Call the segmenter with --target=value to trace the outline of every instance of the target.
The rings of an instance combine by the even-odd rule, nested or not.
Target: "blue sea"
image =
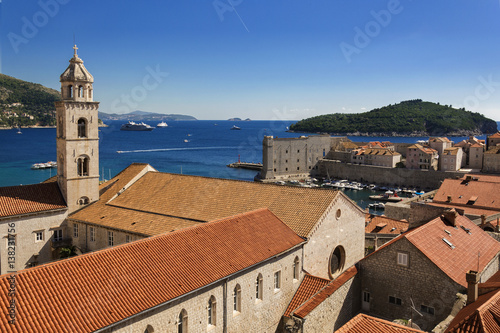
[[[148,163],[158,170],[164,172],[253,181],[257,171],[229,168],[225,165],[241,160],[245,162],[262,162],[262,140],[265,135],[272,135],[276,137],[296,137],[302,134],[286,132],[287,127],[295,121],[170,121],[167,128],[156,128],[150,132],[140,132],[120,131],[120,127],[123,122],[117,121],[106,122],[110,126],[101,128],[99,133],[100,141],[100,179],[109,179],[134,162]],[[17,130],[0,130],[0,186],[8,186],[39,183],[54,175],[56,169],[30,170],[32,164],[56,160],[56,128],[38,128],[36,129],[22,129],[22,134],[17,134]],[[412,142],[429,139],[425,137],[348,137],[354,141],[373,141]],[[352,199],[364,206],[365,195],[359,194]],[[242,130],[229,130],[233,125],[237,125]],[[449,138],[456,142],[461,141],[464,137]]]

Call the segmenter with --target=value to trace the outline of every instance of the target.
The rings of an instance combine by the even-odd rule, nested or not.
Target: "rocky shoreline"
[[[45,126],[31,125],[29,126],[22,126],[19,128],[23,129],[28,128],[41,129],[56,128],[56,126]],[[0,126],[0,130],[9,130],[16,129],[19,127],[7,126]],[[109,125],[105,124],[99,124],[98,127],[109,127]]]
[[[354,136],[377,137],[437,137],[447,136],[452,137],[477,136],[485,135],[490,133],[484,133],[478,130],[473,131],[465,130],[459,130],[451,132],[445,133],[432,133],[421,131],[408,132],[404,133],[390,132],[378,132],[372,133],[364,132],[340,133],[311,132],[306,132],[290,130],[286,132],[295,133],[305,133],[322,134],[326,134],[334,136]]]

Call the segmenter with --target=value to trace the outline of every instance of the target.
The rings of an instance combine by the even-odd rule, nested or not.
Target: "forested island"
[[[478,113],[467,111],[463,108],[459,109],[454,108],[450,105],[443,105],[416,99],[405,101],[366,112],[354,114],[344,114],[340,113],[325,115],[304,119],[290,126],[290,131],[297,132],[320,133],[328,133],[334,135],[390,136],[456,136],[479,135],[497,132],[497,122]]]

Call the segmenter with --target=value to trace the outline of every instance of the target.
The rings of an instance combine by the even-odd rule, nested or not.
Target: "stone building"
[[[18,272],[15,278],[15,324],[9,324],[7,310],[0,313],[0,327],[2,332],[185,332],[275,332],[282,315],[296,291],[302,278],[303,247],[305,240],[296,234],[267,209],[262,209],[246,213],[141,240]],[[2,309],[9,309],[9,275],[1,275],[0,286],[5,297],[0,300]]]
[[[481,170],[483,167],[483,158],[485,147],[484,140],[480,140],[474,137],[475,136],[470,136],[467,140],[463,140],[455,144],[454,147],[460,147],[463,151],[463,155],[462,166],[477,170]]]
[[[301,136],[297,138],[275,138],[271,136],[264,137],[263,144],[263,167],[260,176],[262,180],[269,180],[296,177],[308,177],[315,172],[318,161],[326,157],[330,150],[344,141],[348,141],[348,139],[343,137],[331,137],[328,135],[318,135],[316,136]]]
[[[449,148],[445,148],[443,152],[440,155],[440,171],[457,171],[461,169],[463,158],[463,152],[462,148],[458,147],[453,147]]]
[[[434,170],[438,170],[438,163],[439,155],[437,150],[431,148],[425,147],[419,144],[415,144],[407,147],[406,162],[406,168],[411,169]]]
[[[77,48],[75,44],[74,55],[70,60],[69,65],[60,77],[62,100],[56,103],[57,134],[56,132],[58,175],[43,184],[7,187],[0,188],[0,232],[6,240],[5,246],[0,246],[0,273],[18,270],[33,266],[58,258],[60,248],[71,246],[71,239],[66,227],[65,219],[67,215],[99,199],[98,102],[93,102],[93,77],[85,68],[82,61],[77,54]],[[7,263],[12,260],[8,254],[15,243],[15,266]]]
[[[351,157],[351,163],[377,166],[391,168],[395,168],[397,163],[401,162],[401,154],[390,149],[386,148],[376,148],[370,149],[360,148],[362,149],[353,150]]]
[[[500,144],[500,131],[489,136],[487,136],[487,147],[486,149],[488,150]]]
[[[367,218],[367,223],[365,229],[365,253],[369,254],[370,253],[377,250],[381,246],[408,230],[409,222],[405,220],[398,220],[386,217],[387,216],[372,215],[370,214]]]
[[[429,147],[437,151],[438,155],[442,155],[445,149],[450,148],[453,146],[453,142],[448,139],[449,138],[443,137],[430,137],[428,141]]]
[[[465,293],[467,288],[466,273],[471,269],[476,269],[480,275],[480,281],[485,281],[499,270],[499,262],[500,244],[468,219],[451,210],[421,226],[409,231],[394,239],[360,261],[359,268],[361,273],[362,305],[363,312],[392,320],[413,318],[415,323],[424,330],[430,330],[450,314],[458,292]],[[416,316],[412,308],[413,304],[423,317]]]
[[[495,146],[487,150],[484,154],[483,169],[482,171],[488,173],[500,173],[500,146]]]

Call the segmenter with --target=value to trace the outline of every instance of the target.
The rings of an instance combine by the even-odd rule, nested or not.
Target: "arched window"
[[[87,136],[87,122],[85,118],[80,118],[78,121],[78,137],[81,138],[86,138]]]
[[[81,197],[78,201],[78,204],[81,205],[85,205],[89,203],[89,198],[84,196],[85,197]]]
[[[68,98],[72,98],[73,96],[73,87],[74,86],[70,85],[68,87]]]
[[[151,325],[147,325],[146,329],[145,329],[144,333],[154,333],[154,329]]]
[[[263,298],[263,283],[262,274],[259,273],[259,274],[256,279],[255,289],[256,293],[256,301],[258,300],[262,300]]]
[[[239,284],[237,284],[234,289],[233,294],[233,309],[234,313],[240,313],[241,311],[241,288]]]
[[[216,301],[214,296],[211,296],[208,302],[207,312],[208,316],[208,325],[216,326]]]
[[[297,257],[295,257],[293,265],[293,278],[294,280],[298,280],[299,278],[300,269],[300,265],[299,258]]]
[[[78,176],[89,176],[89,158],[87,157],[82,156],[77,159],[77,172]]]
[[[338,272],[342,270],[345,262],[345,251],[342,246],[337,246],[334,250],[332,254],[330,259],[329,272],[332,278],[337,272]]]
[[[187,312],[184,308],[180,313],[179,316],[177,326],[178,324],[178,333],[187,333],[188,331],[188,317]]]
[[[83,90],[83,86],[79,85],[81,86],[78,86],[78,97],[84,97]]]

